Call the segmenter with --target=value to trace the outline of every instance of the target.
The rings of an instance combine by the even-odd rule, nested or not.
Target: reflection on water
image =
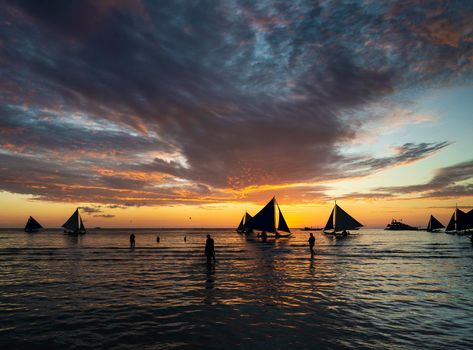
[[[208,266],[203,251],[207,231],[135,231],[137,248],[129,249],[129,231],[102,230],[78,237],[65,235],[58,231],[30,234],[0,230],[0,348],[46,347],[89,348],[289,348],[439,348],[469,349],[473,338],[473,289],[472,248],[467,238],[441,234],[374,231],[365,230],[343,240],[316,234],[316,255],[312,259],[307,244],[308,232],[297,232],[292,238],[262,242],[252,237],[246,238],[231,231],[210,232],[216,241],[217,262]],[[160,242],[155,241],[159,232]]]

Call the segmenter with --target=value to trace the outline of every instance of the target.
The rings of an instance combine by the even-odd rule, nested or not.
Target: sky
[[[308,1],[240,1],[232,0],[210,1],[62,1],[6,0],[0,6],[0,227],[20,227],[31,214],[45,227],[59,227],[78,206],[88,227],[235,227],[246,209],[253,215],[275,195],[290,227],[323,226],[335,201],[367,227],[384,227],[393,217],[415,225],[426,225],[430,214],[435,214],[445,225],[454,207],[473,208],[473,21],[473,1]]]

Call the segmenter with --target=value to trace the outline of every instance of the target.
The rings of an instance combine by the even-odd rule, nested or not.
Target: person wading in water
[[[310,233],[310,236],[308,241],[310,249],[311,254],[312,258],[315,254],[314,245],[315,247],[315,236],[314,238],[313,233]]]
[[[208,233],[205,247],[205,254],[207,258],[207,263],[210,264],[211,264],[212,257],[215,264],[216,259],[215,258],[215,254],[214,241]]]

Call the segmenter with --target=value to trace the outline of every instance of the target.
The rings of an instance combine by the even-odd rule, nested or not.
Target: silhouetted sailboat
[[[445,231],[445,233],[462,235],[469,234],[471,229],[473,228],[473,221],[472,223],[470,212],[468,214],[461,210],[456,208],[449,222]]]
[[[446,227],[438,221],[433,215],[431,215],[427,227],[427,231],[430,232],[435,232],[441,229]]]
[[[77,208],[76,210],[72,215],[62,226],[65,230],[66,233],[73,234],[85,234],[86,230],[81,217]]]
[[[36,232],[43,228],[32,216],[30,216],[25,226],[24,231],[29,233]]]
[[[244,216],[242,218],[238,227],[236,231],[239,233],[251,233],[252,230],[248,225],[250,221],[253,217],[248,213],[246,212]]]
[[[473,209],[471,209],[471,210],[467,212],[467,218],[468,224],[470,228],[473,228]]]
[[[273,233],[277,237],[287,237],[291,235],[291,232],[287,224],[276,200],[274,196],[249,222],[247,225],[247,227],[253,230],[257,230],[264,231],[267,233]]]
[[[340,232],[348,234],[348,230],[356,230],[364,226],[346,212],[339,206],[335,203],[334,207],[324,228],[323,232],[326,234],[336,234]]]

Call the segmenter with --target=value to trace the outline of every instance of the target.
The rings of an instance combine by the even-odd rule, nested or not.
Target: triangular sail
[[[66,229],[74,232],[79,230],[80,226],[79,225],[79,213],[77,208],[76,210],[72,215],[62,226],[62,227]]]
[[[80,221],[80,225],[79,232],[84,233],[86,232],[86,230],[81,217],[79,216]]]
[[[467,216],[469,228],[473,228],[473,210],[472,208],[469,212],[468,210]]]
[[[335,231],[338,231],[354,229],[364,226],[347,213],[340,207],[337,205],[335,205],[336,210],[335,213]]]
[[[447,226],[446,231],[454,231],[455,229],[455,213],[453,213],[451,218]]]
[[[438,221],[432,214],[430,217],[430,218],[429,222],[427,226],[427,230],[431,231],[434,230],[444,228],[445,226]]]
[[[250,214],[246,213],[244,219],[243,230],[248,233],[252,231],[251,225],[251,221],[253,218]]]
[[[290,233],[290,230],[279,207],[278,205],[279,215],[279,217],[278,230]]]
[[[265,205],[265,207],[258,212],[251,220],[251,221],[246,228],[270,232],[276,232],[275,217],[275,199],[273,196],[273,199]]]
[[[237,231],[241,233],[242,232],[246,230],[250,229],[251,223],[250,223],[253,217],[249,214],[246,212],[242,218],[237,228]]]
[[[44,228],[31,216],[30,216],[27,222],[24,230],[27,231],[40,230],[38,229]]]
[[[24,231],[30,231],[31,229],[30,224],[31,226],[31,218],[32,218],[30,215],[29,219],[28,219],[24,229]]]
[[[242,231],[244,228],[244,220],[245,216],[243,216],[237,228],[237,231]]]
[[[456,229],[457,231],[461,231],[469,229],[470,227],[467,214],[461,210],[457,208],[456,211]]]
[[[250,221],[253,217],[248,213],[246,213],[245,216],[244,225],[246,226]]]
[[[324,231],[330,230],[334,229],[333,221],[334,213],[335,208],[333,208],[330,215],[328,220],[324,228]]]

